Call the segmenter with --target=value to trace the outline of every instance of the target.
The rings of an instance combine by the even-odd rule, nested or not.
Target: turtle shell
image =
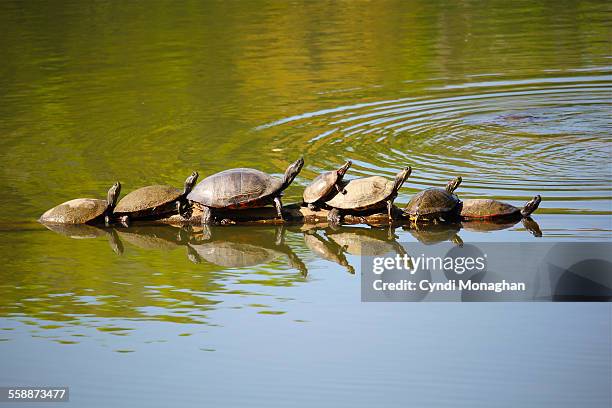
[[[107,200],[85,198],[71,200],[63,203],[47,211],[40,217],[39,222],[43,223],[60,224],[83,224],[95,221],[104,214],[108,206]]]
[[[482,218],[503,217],[520,216],[520,208],[511,205],[503,202],[491,199],[468,199],[463,201],[463,206],[461,212],[461,216],[465,218]]]
[[[314,179],[311,184],[306,187],[303,194],[303,199],[305,203],[313,203],[327,196],[331,192],[335,185],[338,180],[338,171],[330,171],[321,174]]]
[[[262,206],[266,204],[265,199],[280,192],[283,184],[282,180],[255,169],[245,168],[238,168],[224,171],[214,174],[204,179],[194,187],[187,197],[190,200],[212,208],[248,208]]]
[[[412,216],[435,216],[450,212],[456,209],[461,202],[456,195],[448,192],[447,190],[438,188],[429,188],[418,193],[414,196],[412,198],[405,208],[405,212]]]
[[[358,210],[373,207],[381,203],[388,198],[393,193],[394,181],[392,181],[380,176],[373,176],[371,177],[363,178],[346,181],[342,183],[345,193],[336,195],[330,200],[325,203],[332,207],[340,209],[351,209]]]
[[[182,196],[182,191],[174,187],[166,185],[154,185],[152,186],[143,187],[131,192],[121,199],[114,210],[114,214],[127,214],[143,216],[148,215],[162,214],[173,210],[177,207],[173,203]]]

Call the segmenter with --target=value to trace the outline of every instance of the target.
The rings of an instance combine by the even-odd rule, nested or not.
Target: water
[[[285,195],[285,202],[298,201],[304,186],[318,173],[352,159],[350,178],[376,174],[390,177],[407,164],[415,168],[396,201],[401,205],[424,186],[443,185],[456,174],[463,176],[460,198],[491,197],[520,205],[538,193],[545,199],[534,217],[543,236],[537,237],[520,223],[489,232],[469,226],[424,237],[396,228],[392,242],[364,226],[346,233],[363,234],[382,245],[425,239],[450,239],[456,234],[464,241],[600,241],[612,238],[610,109],[612,102],[610,5],[596,1],[495,3],[484,8],[479,2],[344,2],[326,3],[234,2],[122,4],[108,1],[23,4],[9,1],[0,3],[0,99],[0,250],[5,267],[0,270],[0,385],[70,385],[73,405],[184,406],[313,406],[404,406],[406,402],[430,406],[605,406],[609,403],[611,315],[607,304],[362,304],[359,300],[359,256],[346,251],[343,260],[315,252],[316,241],[298,226],[289,227],[279,248],[276,229],[227,228],[213,231],[226,252],[226,259],[211,259],[206,247],[185,245],[199,232],[185,233],[173,228],[72,231],[68,236],[51,232],[33,221],[45,210],[69,198],[103,196],[114,180],[122,180],[125,192],[148,183],[180,184],[194,169],[204,176],[230,167],[251,166],[278,175],[301,154],[307,165]]]

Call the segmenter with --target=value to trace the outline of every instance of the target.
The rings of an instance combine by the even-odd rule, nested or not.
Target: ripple
[[[276,132],[274,139],[280,145],[299,142],[304,144],[310,163],[304,174],[307,178],[350,157],[354,160],[351,176],[365,176],[373,174],[392,175],[405,164],[413,164],[415,171],[400,196],[400,201],[406,201],[411,193],[426,186],[445,184],[448,179],[460,174],[465,178],[459,194],[465,197],[487,196],[521,202],[539,193],[545,196],[543,208],[552,213],[611,213],[610,165],[611,141],[612,76],[609,67],[597,67],[578,71],[554,72],[555,77],[516,79],[494,74],[495,80],[478,81],[483,76],[466,78],[464,82],[424,83],[424,95],[343,105],[281,118],[256,128],[257,132]]]

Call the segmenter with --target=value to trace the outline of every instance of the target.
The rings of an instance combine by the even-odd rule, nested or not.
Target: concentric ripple
[[[310,166],[304,175],[307,179],[325,168],[336,165],[346,158],[352,158],[355,163],[351,172],[353,177],[380,173],[391,177],[402,165],[411,164],[415,171],[398,199],[405,202],[413,191],[432,185],[442,185],[454,175],[464,176],[464,183],[458,192],[464,197],[493,197],[520,203],[537,194],[545,196],[542,212],[557,213],[612,214],[610,184],[612,81],[609,66],[581,71],[569,71],[539,78],[516,79],[499,76],[493,80],[458,83],[439,79],[423,85],[422,92],[412,97],[354,103],[282,118],[257,128],[257,132],[277,132],[275,139],[279,145],[298,141],[305,144]]]

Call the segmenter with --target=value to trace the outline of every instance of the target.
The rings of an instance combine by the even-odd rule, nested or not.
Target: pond
[[[470,242],[610,241],[612,237],[611,138],[612,82],[609,5],[599,1],[533,2],[441,1],[393,2],[112,2],[0,2],[0,74],[0,252],[5,266],[0,269],[0,385],[68,385],[74,406],[351,406],[566,406],[601,407],[609,403],[611,324],[610,304],[551,304],[361,303],[358,245],[392,248],[400,242],[460,240]],[[74,197],[102,197],[113,182],[121,180],[125,192],[156,182],[178,186],[195,169],[203,177],[231,167],[254,167],[278,176],[301,155],[307,164],[284,195],[284,203],[300,202],[303,189],[317,174],[353,160],[347,179],[378,174],[390,178],[408,164],[414,169],[395,202],[402,207],[415,192],[462,175],[460,198],[493,197],[519,206],[539,193],[544,198],[534,217],[539,233],[520,222],[498,228],[452,227],[423,236],[403,227],[389,231],[361,225],[338,231],[310,231],[301,227],[217,227],[213,243],[193,244],[196,231],[170,227],[88,228],[52,232],[35,221],[46,209]]]

